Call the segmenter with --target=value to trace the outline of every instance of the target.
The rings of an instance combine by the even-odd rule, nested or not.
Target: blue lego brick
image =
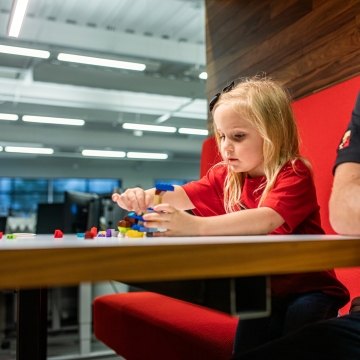
[[[142,232],[147,232],[145,233],[154,232],[158,232],[158,229],[156,228],[149,228],[142,226],[138,224],[136,224],[132,226],[131,229],[136,230]]]
[[[164,191],[174,191],[174,186],[170,184],[169,184],[159,183],[161,184],[157,184],[155,188],[157,189],[155,190]]]
[[[132,218],[142,221],[144,221],[142,216],[140,215],[138,215],[134,212],[130,212],[126,215],[130,218]]]

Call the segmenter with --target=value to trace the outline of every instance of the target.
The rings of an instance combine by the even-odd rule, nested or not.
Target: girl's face
[[[230,166],[231,170],[237,173],[244,172],[253,177],[264,176],[263,139],[258,132],[252,125],[233,110],[231,106],[224,104],[220,104],[215,110],[213,115],[215,127],[220,140],[220,149],[223,160]]]

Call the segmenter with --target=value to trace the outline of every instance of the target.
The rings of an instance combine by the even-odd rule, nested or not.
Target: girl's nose
[[[223,142],[223,149],[226,151],[232,150],[232,144],[230,140],[229,142],[229,140],[225,138]]]

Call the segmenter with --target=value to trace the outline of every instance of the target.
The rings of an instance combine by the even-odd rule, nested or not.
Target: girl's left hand
[[[151,228],[164,228],[168,230],[162,232],[158,232],[154,233],[154,236],[199,236],[199,221],[201,218],[192,215],[182,210],[178,210],[170,205],[165,203],[154,206],[154,212],[145,214],[143,216],[144,222],[144,226]]]

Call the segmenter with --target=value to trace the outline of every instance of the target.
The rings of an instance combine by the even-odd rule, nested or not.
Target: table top
[[[123,282],[196,279],[259,275],[265,275],[322,270],[337,267],[347,267],[360,266],[360,237],[329,235],[293,235],[233,236],[150,238],[131,239],[113,238],[82,239],[72,235],[65,235],[60,239],[54,239],[52,235],[37,235],[33,237],[23,236],[12,239],[2,238],[0,242],[0,288],[29,288],[34,287],[68,285],[89,281],[117,280]]]

